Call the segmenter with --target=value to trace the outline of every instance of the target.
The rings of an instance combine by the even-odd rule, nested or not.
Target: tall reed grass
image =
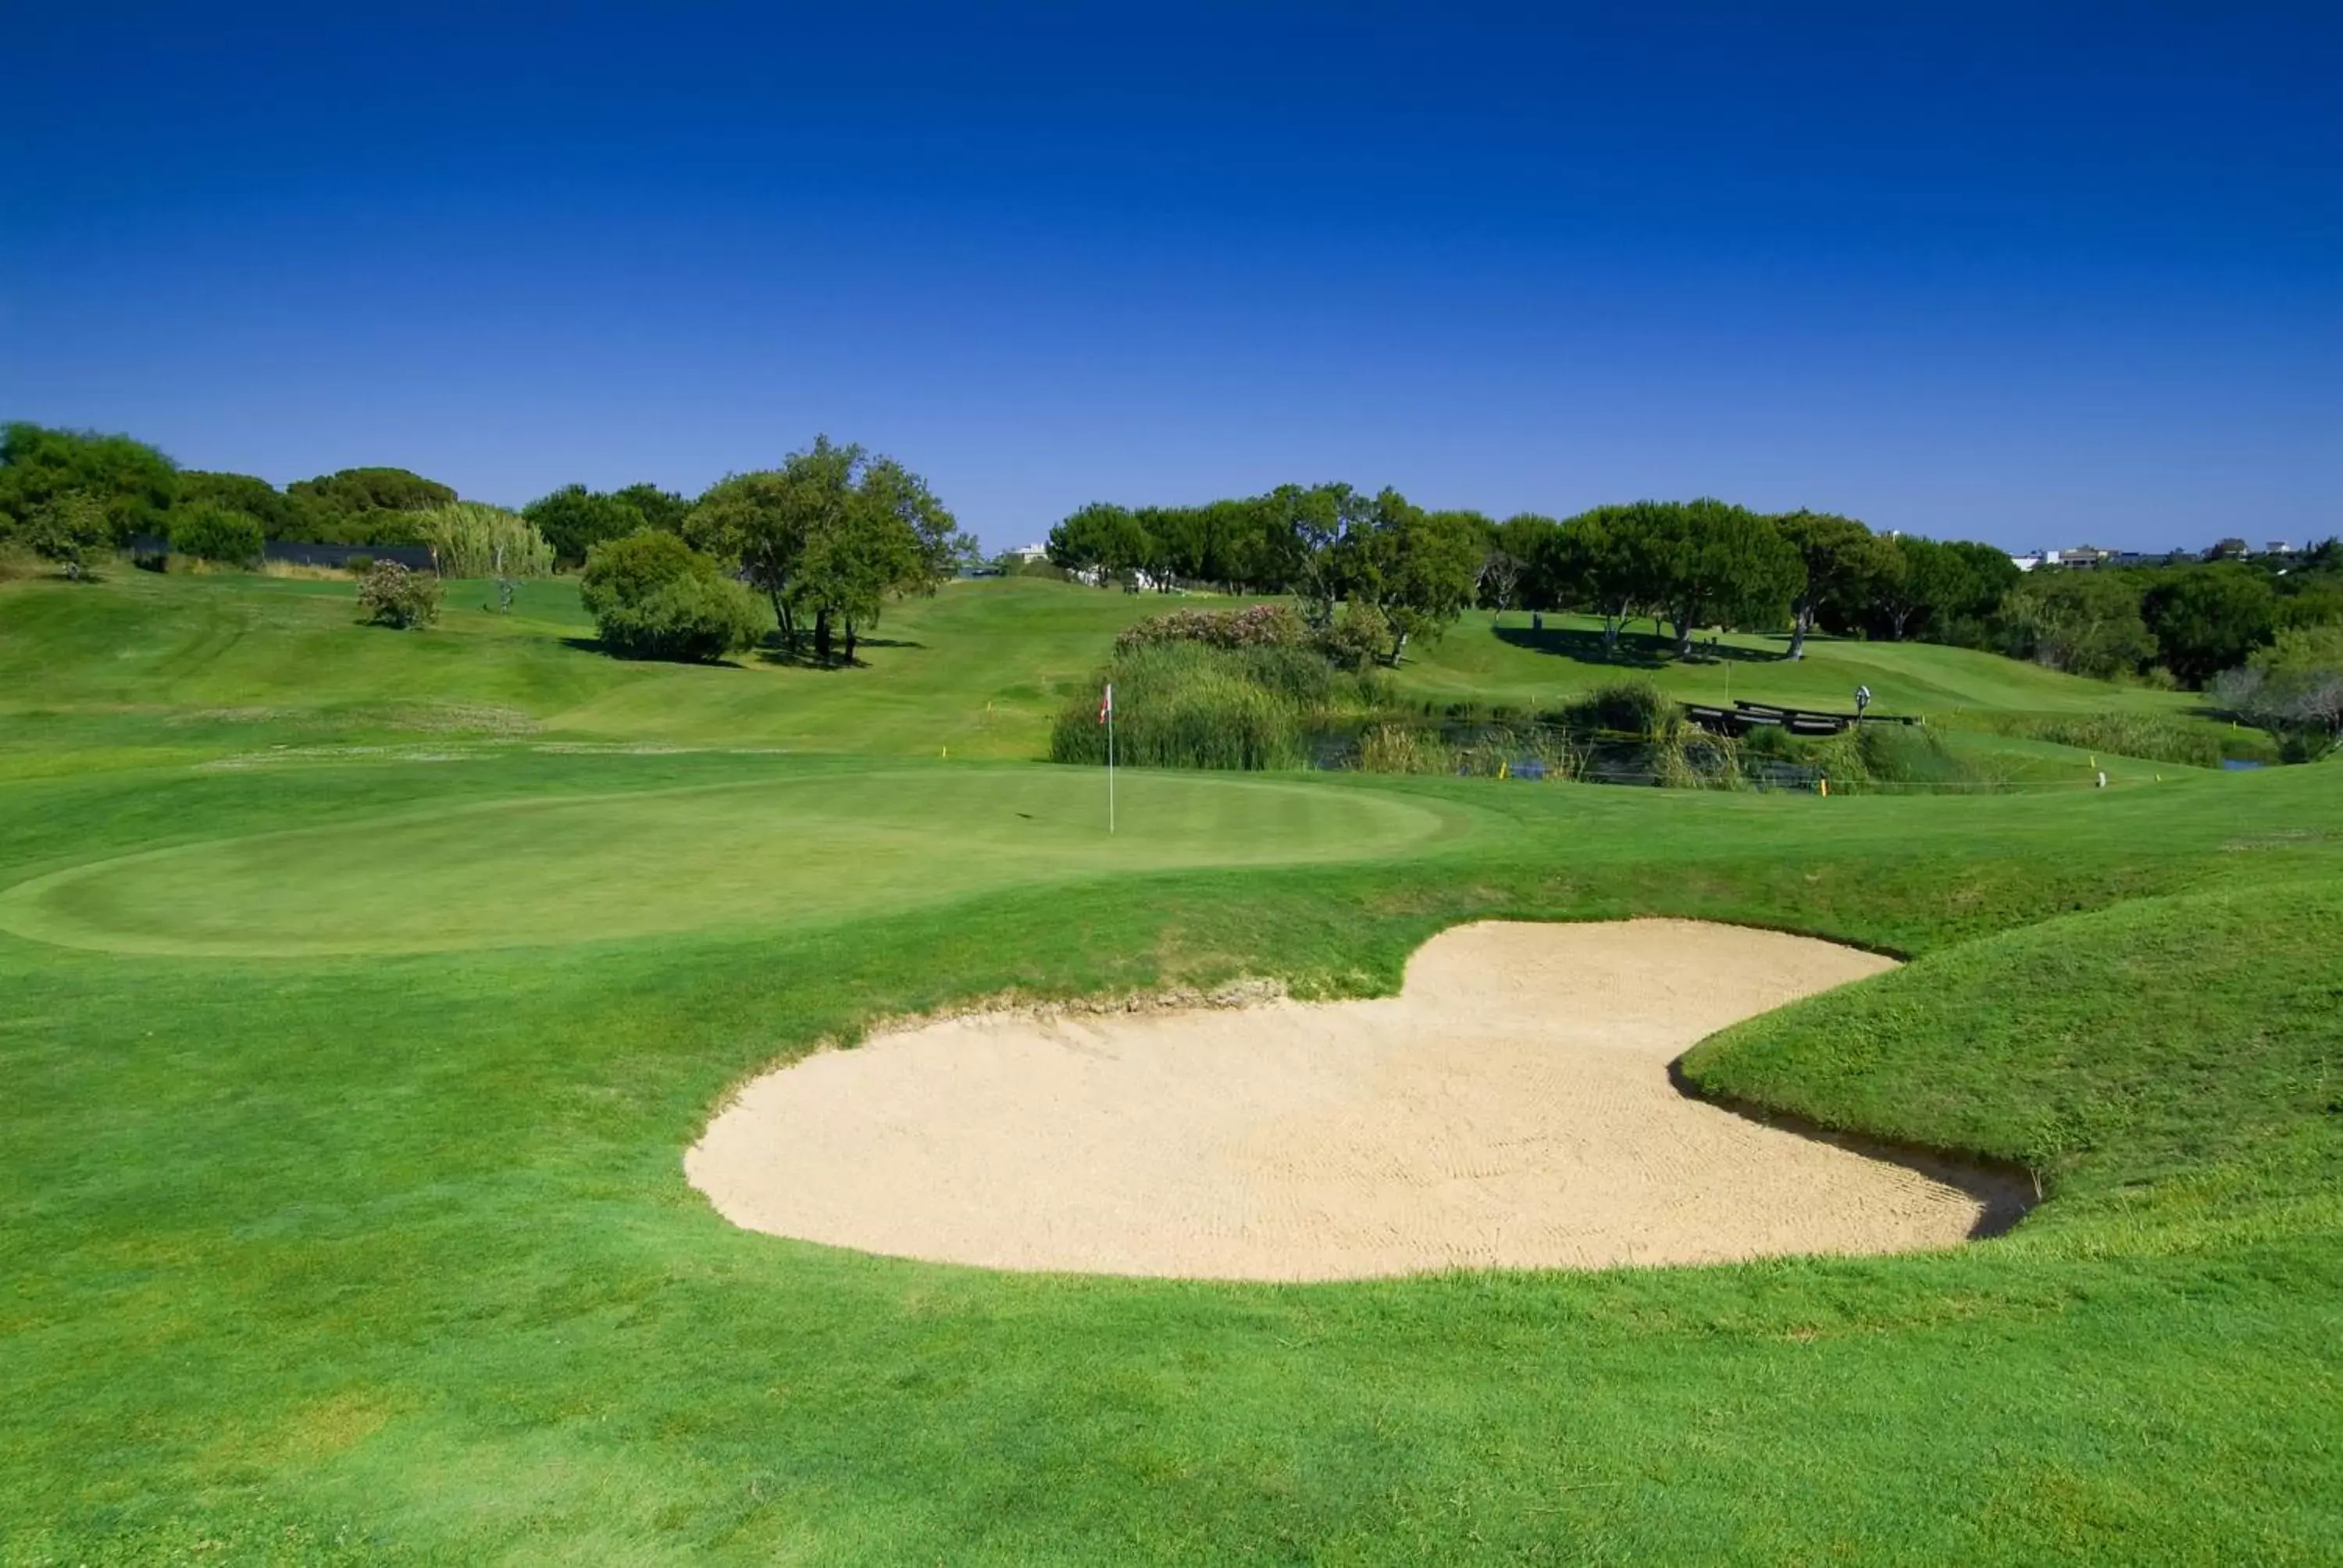
[[[1256,658],[1274,649],[1223,650],[1191,641],[1137,646],[1119,655],[1108,673],[1115,687],[1115,743],[1118,761],[1132,766],[1254,770],[1301,767],[1307,760],[1303,739],[1306,695],[1317,689],[1317,677],[1282,660]],[[1106,759],[1107,731],[1099,719],[1097,697],[1085,691],[1062,709],[1052,730],[1050,757],[1059,762],[1101,764]]]
[[[2215,730],[2160,714],[2107,712],[2080,715],[2026,715],[2003,717],[1994,721],[1996,730],[2003,734],[2134,758],[2206,768],[2218,768],[2225,755],[2220,736]]]

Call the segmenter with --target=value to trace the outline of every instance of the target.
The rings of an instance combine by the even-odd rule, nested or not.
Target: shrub
[[[357,598],[367,622],[403,629],[431,626],[438,619],[442,590],[437,578],[411,571],[396,562],[385,561],[373,565],[357,586]]]
[[[1344,604],[1331,624],[1314,633],[1313,643],[1322,657],[1338,668],[1363,672],[1379,661],[1394,638],[1389,620],[1374,608],[1352,602]]]
[[[1648,679],[1613,682],[1592,689],[1565,703],[1562,710],[1563,722],[1573,730],[1607,732],[1658,739],[1669,734],[1679,717],[1678,705]]]
[[[85,577],[88,558],[103,549],[112,534],[105,508],[96,498],[82,491],[67,491],[52,498],[32,511],[19,529],[19,537],[37,556],[63,566],[67,578],[77,580]]]
[[[1115,641],[1118,653],[1162,643],[1196,642],[1221,648],[1296,647],[1308,640],[1308,628],[1298,613],[1289,605],[1263,604],[1235,610],[1179,610],[1148,618],[1125,629]]]
[[[223,565],[248,568],[259,562],[264,552],[263,526],[251,516],[206,500],[176,508],[169,517],[169,542],[176,553]]]
[[[362,555],[349,557],[343,564],[343,569],[351,576],[363,578],[374,568],[376,563],[373,558]]]
[[[591,547],[580,582],[581,599],[596,621],[603,648],[618,657],[707,662],[754,643],[763,628],[758,607],[743,584],[726,575],[715,560],[693,549],[675,534],[648,529]]]

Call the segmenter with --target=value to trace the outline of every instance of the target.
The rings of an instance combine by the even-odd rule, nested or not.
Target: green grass
[[[1094,771],[937,759],[923,732],[995,702],[994,755],[1031,757],[1061,697],[1146,602],[1033,583],[953,589],[890,618],[866,671],[649,669],[572,648],[557,584],[508,621],[460,608],[428,638],[366,632],[319,584],[124,578],[0,592],[0,1562],[687,1563],[2331,1561],[2343,1553],[2343,798],[2329,769],[2167,773],[2160,786],[1976,798],[1752,796],[1433,779],[1126,779],[1129,839],[1098,840]],[[1292,1288],[1013,1275],[881,1260],[735,1231],[684,1184],[679,1154],[728,1090],[765,1065],[886,1016],[1008,992],[1061,997],[1275,974],[1314,994],[1389,990],[1413,945],[1459,919],[1645,913],[1746,920],[1906,953],[1907,969],[1729,1030],[1688,1062],[1704,1086],[1867,1132],[2017,1160],[2041,1171],[2051,1200],[2009,1236],[1942,1254],[1592,1273],[1467,1274]]]
[[[1463,807],[1282,783],[1173,774],[1126,773],[1116,790],[1120,833],[1110,835],[1102,774],[1061,769],[930,769],[628,790],[555,801],[526,795],[196,842],[83,863],[0,891],[0,930],[47,942],[123,953],[232,956],[431,951],[619,939],[715,927],[809,926],[968,898],[997,888],[1179,867],[1371,859],[1464,830],[1472,815]]]
[[[1674,658],[1673,641],[1642,629],[1623,634],[1615,659],[1601,658],[1598,620],[1580,616],[1547,616],[1544,631],[1531,630],[1525,614],[1473,611],[1438,640],[1413,648],[1403,674],[1408,689],[1428,699],[1544,707],[1565,694],[1626,678],[1650,678],[1680,699],[1725,705],[1735,698],[1839,710],[1852,709],[1855,689],[1868,685],[1879,713],[1918,714],[1936,723],[1976,710],[2022,712],[2181,712],[2194,700],[2187,694],[2112,686],[1981,651],[1926,644],[1859,641],[1820,637],[1809,640],[1805,658],[1788,661],[1786,636],[1732,633],[1721,638],[1717,658]]]
[[[350,584],[226,574],[167,578],[123,569],[91,586],[45,579],[0,587],[0,777],[203,759],[269,749],[527,738],[644,745],[743,746],[930,757],[1031,759],[1043,753],[1048,725],[1070,692],[1089,683],[1120,628],[1163,606],[1158,598],[1078,588],[1041,578],[963,581],[891,608],[860,650],[864,667],[849,672],[769,662],[755,655],[716,668],[618,661],[598,654],[571,579],[524,584],[510,617],[487,611],[487,584],[450,583],[441,626],[420,633],[357,627]]]

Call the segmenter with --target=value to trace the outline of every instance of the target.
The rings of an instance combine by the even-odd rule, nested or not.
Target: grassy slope
[[[1032,758],[1044,748],[1047,720],[1095,672],[1114,631],[1171,601],[1031,579],[966,582],[891,608],[860,670],[846,674],[748,660],[739,667],[697,668],[612,662],[585,647],[593,632],[567,581],[526,585],[514,617],[485,614],[482,584],[451,584],[443,627],[418,636],[353,628],[347,584],[231,576],[166,578],[124,570],[90,588],[41,580],[0,588],[0,777],[115,763],[185,760],[254,749],[497,735],[982,758]],[[1535,707],[1624,673],[1647,674],[1683,696],[1845,706],[1856,684],[1871,684],[1883,710],[1920,711],[1956,724],[1978,712],[2183,711],[2187,698],[2109,686],[1965,649],[1818,640],[1801,663],[1781,660],[1778,638],[1731,637],[1725,661],[1678,665],[1636,636],[1624,663],[1594,662],[1591,622],[1558,617],[1541,643],[1512,615],[1501,630],[1475,611],[1441,640],[1416,648],[1398,678],[1403,695],[1431,702],[1473,700]],[[2040,748],[1995,746],[2038,762]]]
[[[1682,699],[1725,705],[1740,699],[1846,711],[1858,685],[1871,688],[1879,713],[1919,714],[1989,778],[2041,784],[2085,785],[2103,765],[2117,782],[2148,780],[2185,766],[2017,739],[1990,732],[1994,721],[2017,716],[2077,716],[2116,713],[2156,717],[2218,739],[2226,727],[2193,714],[2194,696],[2085,679],[1988,653],[1924,644],[1812,638],[1804,659],[1789,662],[1784,636],[1735,634],[1722,638],[1718,655],[1678,662],[1670,641],[1644,631],[1626,633],[1614,659],[1602,658],[1598,622],[1584,617],[1548,616],[1544,631],[1532,631],[1526,615],[1470,612],[1446,637],[1413,650],[1400,680],[1407,695],[1438,704],[1463,701],[1547,708],[1565,694],[1619,678],[1650,678]],[[2258,754],[2257,738],[2231,737],[2233,746]]]
[[[1926,644],[1813,638],[1802,661],[1787,661],[1785,637],[1737,633],[1723,637],[1718,658],[1676,662],[1672,642],[1644,630],[1624,634],[1615,660],[1602,660],[1598,621],[1582,616],[1549,616],[1544,631],[1533,631],[1520,611],[1499,616],[1468,611],[1446,637],[1412,651],[1408,686],[1428,696],[1545,706],[1559,694],[1624,676],[1648,677],[1685,699],[1720,704],[1735,697],[1838,709],[1850,709],[1855,687],[1868,684],[1882,713],[1918,713],[1936,721],[1969,709],[2046,712],[2126,709],[2179,711],[2190,700],[2185,696],[2087,680],[1996,655]]]
[[[900,909],[881,898],[802,920],[799,882],[733,889],[703,929],[591,942],[376,958],[153,959],[0,942],[0,1547],[5,1561],[680,1561],[1525,1560],[2325,1560],[2343,1551],[2335,1426],[2343,1269],[2335,957],[2343,899],[2343,790],[2308,769],[2100,794],[1963,800],[1725,797],[1442,780],[1322,782],[1310,788],[1461,808],[1470,829],[1364,864],[1194,866],[991,886],[978,899]],[[1411,945],[1457,918],[1691,913],[1813,930],[1918,954],[1907,970],[1735,1030],[1692,1064],[1711,1085],[1880,1131],[2027,1158],[2048,1171],[2058,1200],[2007,1239],[1935,1257],[1281,1288],[1030,1278],[880,1261],[733,1231],[684,1187],[677,1157],[727,1083],[871,1016],[1009,989],[1065,994],[1269,970],[1332,990],[1389,987]],[[709,789],[819,790],[850,819],[893,811],[854,759],[448,749],[447,764],[333,756],[232,769],[85,769],[81,764],[221,748],[313,714],[212,728],[101,704],[379,702],[389,689],[588,710],[637,683],[754,678],[880,748],[891,731],[811,671],[643,672],[498,645],[504,628],[452,628],[445,646],[321,626],[307,675],[252,650],[287,634],[264,622],[178,666],[120,678],[106,638],[73,649],[0,600],[0,690],[28,667],[81,730],[72,774],[0,784],[0,884],[156,847],[323,829],[317,878],[339,898],[397,883],[398,842],[358,824],[503,801],[704,800]],[[1031,662],[1086,670],[1103,632],[1056,626]],[[655,861],[608,900],[689,897],[692,867]],[[463,919],[524,910],[544,890],[488,879]],[[944,854],[1008,843],[1009,819],[970,809]],[[923,764],[937,787],[1060,772]],[[1109,618],[1128,600],[1035,600]],[[227,914],[262,898],[226,881]],[[1022,662],[1011,642],[965,662]]]
[[[525,585],[512,617],[485,613],[483,584],[451,583],[440,628],[408,635],[354,627],[348,584],[226,575],[166,578],[124,570],[86,588],[45,579],[0,587],[0,776],[103,764],[182,760],[278,746],[376,744],[399,739],[526,734],[573,739],[997,758],[1034,756],[1065,693],[1091,678],[1118,628],[1163,607],[1161,600],[1032,579],[959,583],[890,608],[856,672],[824,670],[749,658],[736,666],[697,668],[612,661],[590,648],[593,628],[567,580]]]

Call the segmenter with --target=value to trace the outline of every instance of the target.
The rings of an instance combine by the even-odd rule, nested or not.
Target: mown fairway
[[[510,620],[455,609],[444,631],[403,637],[349,626],[346,587],[123,575],[0,595],[0,1552],[8,1563],[1466,1561],[2334,1561],[2343,1541],[2343,778],[2333,765],[1988,799],[1766,798],[1486,781],[1130,777],[1111,842],[1097,774],[1019,763],[1140,602],[1037,584],[955,589],[890,615],[868,670],[666,669],[602,660],[550,584]],[[881,1261],[735,1231],[684,1184],[679,1156],[730,1085],[870,1020],[1009,991],[1058,997],[1273,974],[1316,993],[1387,990],[1413,944],[1459,919],[1631,914],[1746,920],[1894,949],[1907,969],[1729,1031],[1690,1060],[1702,1083],[1835,1123],[2016,1161],[2040,1172],[2051,1200],[2012,1235],[1943,1255],[1588,1274],[1458,1275],[1331,1287],[1241,1287],[1011,1275]],[[1463,627],[1407,678],[1431,683],[1545,658]],[[2112,707],[2130,695],[1996,667],[2036,706]]]

